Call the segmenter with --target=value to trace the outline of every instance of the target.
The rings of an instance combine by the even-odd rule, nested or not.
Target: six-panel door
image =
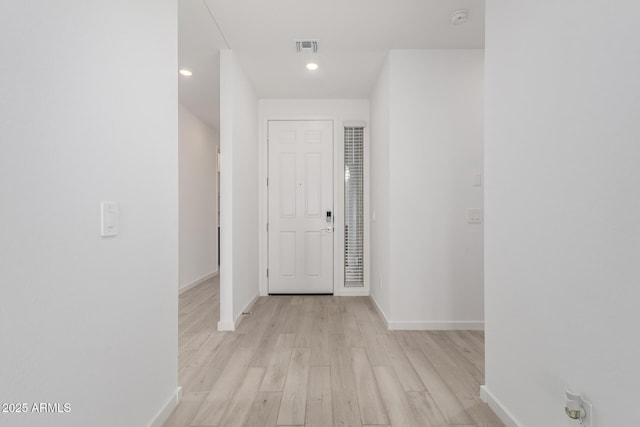
[[[269,293],[333,293],[333,125],[331,121],[268,121],[268,141],[269,169],[268,174],[269,218],[268,223],[269,259]],[[327,212],[331,212],[331,221],[327,220]]]

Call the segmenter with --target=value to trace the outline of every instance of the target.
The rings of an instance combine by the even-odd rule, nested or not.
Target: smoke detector
[[[296,52],[304,54],[316,54],[318,51],[318,40],[296,40]]]
[[[450,21],[452,25],[456,26],[464,24],[467,21],[468,17],[468,11],[466,10],[459,10],[454,12],[453,12],[450,17]]]

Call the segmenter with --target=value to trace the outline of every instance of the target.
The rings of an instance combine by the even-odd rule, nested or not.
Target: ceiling
[[[179,65],[193,71],[194,75],[188,78],[180,76],[179,89],[181,103],[214,128],[219,129],[219,49],[231,48],[237,56],[260,98],[368,98],[389,49],[433,49],[482,48],[484,44],[484,0],[321,0],[179,0]],[[319,39],[319,50],[317,55],[296,54],[295,39]],[[464,25],[454,26],[449,22],[451,13],[460,9],[468,9],[470,18]],[[319,69],[313,73],[303,67],[310,59],[318,63]]]
[[[179,16],[178,27],[179,31],[178,44],[178,59],[179,67],[190,69],[194,74],[190,77],[179,76],[179,102],[212,127],[219,131],[219,50],[226,48],[224,40],[216,26],[203,0],[179,0]]]

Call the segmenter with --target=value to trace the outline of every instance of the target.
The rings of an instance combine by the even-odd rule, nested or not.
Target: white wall
[[[19,1],[5,1],[0,8],[1,93],[0,100],[0,222],[3,232],[0,241],[0,336],[2,340],[0,402],[70,402],[70,414],[0,414],[0,424],[15,426],[147,426],[166,405],[175,404],[177,385],[178,172],[177,115],[177,16],[175,1],[114,0],[107,2],[79,2]],[[107,238],[100,237],[100,201],[117,201],[120,207],[119,236]]]
[[[344,286],[344,218],[339,213],[344,211],[344,122],[355,121],[369,124],[369,100],[347,99],[263,99],[259,101],[260,142],[260,177],[259,183],[260,193],[260,216],[261,220],[260,235],[260,272],[267,272],[267,234],[265,225],[267,221],[267,190],[266,186],[267,168],[267,140],[268,120],[273,119],[328,119],[334,121],[334,199],[335,218],[334,229],[334,295],[369,295],[369,247],[367,243],[369,232],[369,202],[368,185],[369,171],[368,128],[365,128],[365,205],[364,211],[365,221],[365,251],[364,255],[365,271],[363,288],[348,288]],[[267,287],[266,274],[260,274],[261,292],[264,296],[268,292]]]
[[[391,315],[390,274],[390,196],[389,191],[390,141],[390,72],[389,58],[387,57],[371,95],[370,110],[371,117],[370,134],[370,145],[371,171],[370,175],[371,229],[369,242],[371,253],[371,277],[373,281],[371,288],[371,295],[385,315]]]
[[[217,152],[219,141],[219,134],[183,106],[179,104],[179,287],[183,290],[215,274],[218,270],[217,187]]]
[[[380,126],[372,146],[382,151],[372,155],[382,172],[373,182],[372,192],[381,196],[374,209],[380,210],[380,223],[376,222],[372,234],[382,239],[380,243],[384,245],[388,234],[389,265],[386,273],[382,263],[375,281],[380,289],[373,295],[393,329],[456,329],[483,328],[483,228],[481,224],[467,224],[468,208],[482,208],[482,187],[473,186],[474,176],[483,171],[483,52],[479,50],[394,50],[389,53],[389,68],[384,67],[373,95],[372,108],[379,117],[372,127]],[[386,303],[385,288],[390,297]],[[382,165],[386,156],[388,165]],[[388,132],[388,148],[385,138]]]
[[[637,25],[640,4],[631,1],[613,2],[514,2],[506,0],[487,1],[486,80],[486,198],[487,212],[486,235],[486,388],[522,426],[576,426],[563,413],[564,390],[572,386],[594,404],[593,426],[637,427],[635,410],[640,380],[640,341],[637,336],[640,271],[640,200],[637,195],[640,184],[640,122],[637,115],[640,110],[640,31]]]
[[[221,53],[221,128],[220,132],[221,156],[221,265],[220,273],[221,319],[218,327],[222,330],[231,330],[245,308],[258,294],[258,164],[258,101],[254,90],[244,71],[236,59],[235,53],[224,49]]]

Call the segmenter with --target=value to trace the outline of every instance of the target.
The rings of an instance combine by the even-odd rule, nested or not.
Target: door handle
[[[330,227],[323,228],[319,231],[323,232],[327,232],[329,233],[333,232],[333,228],[332,226],[328,226]]]

